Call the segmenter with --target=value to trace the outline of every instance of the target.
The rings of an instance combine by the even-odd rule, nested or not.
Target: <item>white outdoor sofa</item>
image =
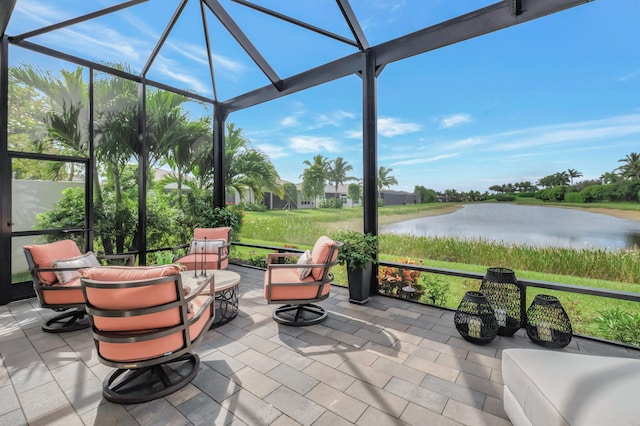
[[[539,426],[567,425],[584,426],[609,426],[640,425],[640,359],[621,358],[589,355],[547,350],[523,349],[507,349],[502,352],[502,371],[504,383],[504,409],[515,426],[528,425]]]

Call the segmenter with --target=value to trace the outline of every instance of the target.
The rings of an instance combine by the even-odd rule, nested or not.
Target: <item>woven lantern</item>
[[[488,268],[480,287],[480,292],[484,293],[487,299],[495,311],[496,319],[498,323],[498,335],[505,336],[511,336],[519,329],[524,326],[525,312],[525,294],[524,287],[518,281],[513,270],[505,268]]]
[[[572,336],[572,326],[569,317],[561,304],[557,298],[549,295],[539,294],[534,299],[527,311],[527,333],[531,340],[542,346],[552,348],[558,348],[566,346],[570,343]]]
[[[480,292],[467,292],[461,301],[454,316],[454,321],[456,328],[464,339],[476,344],[487,344],[496,337],[498,327],[493,309],[487,300],[484,294]]]

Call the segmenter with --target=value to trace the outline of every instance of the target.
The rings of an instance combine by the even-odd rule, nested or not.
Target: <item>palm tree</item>
[[[581,177],[584,175],[582,173],[574,169],[569,169],[568,168],[567,173],[570,179],[570,183],[572,187],[573,185],[573,179],[576,178]]]
[[[397,185],[398,183],[397,179],[393,176],[388,175],[393,171],[393,169],[384,167],[385,166],[380,166],[378,172],[378,193],[385,187],[390,188],[391,185]]]
[[[328,171],[331,165],[331,161],[319,154],[314,156],[312,162],[306,160],[302,163],[308,166],[303,172],[301,176],[302,180],[302,193],[305,198],[316,198],[324,195],[324,186],[327,179]]]
[[[327,173],[327,181],[335,183],[335,199],[338,200],[338,188],[340,184],[344,184],[346,181],[357,180],[357,178],[352,176],[347,176],[347,172],[351,171],[354,168],[346,162],[342,157],[338,157],[334,160],[333,160],[329,166]]]
[[[250,189],[257,199],[261,200],[264,189],[275,193],[280,197],[284,196],[284,191],[279,183],[279,176],[268,155],[250,146],[250,141],[243,136],[241,128],[236,128],[234,123],[227,123],[227,134],[225,140],[225,163],[226,167],[225,176],[225,190],[233,189],[239,193],[241,200],[245,200],[246,190]]]
[[[620,171],[622,177],[630,179],[640,179],[640,154],[633,152],[625,156],[626,157],[617,161],[624,163],[624,164],[616,169]]]
[[[600,180],[605,184],[613,184],[621,177],[616,173],[614,169],[613,171],[604,173],[600,176]]]

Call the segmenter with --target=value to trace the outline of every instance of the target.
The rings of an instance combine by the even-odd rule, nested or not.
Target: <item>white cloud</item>
[[[636,71],[631,72],[619,78],[618,77],[618,81],[622,81],[622,82],[626,81],[631,80],[637,77],[640,77],[640,70],[636,70]]]
[[[326,113],[317,114],[314,119],[314,123],[308,129],[315,129],[322,128],[328,126],[341,127],[346,120],[351,120],[357,117],[355,114],[345,111],[341,110],[338,110]]]
[[[422,154],[419,158],[415,158],[408,160],[394,162],[390,165],[395,166],[401,166],[421,164],[425,164],[435,162],[446,159],[451,158],[457,157],[460,153],[451,153],[453,154],[437,155],[439,156],[429,157]]]
[[[444,117],[441,119],[440,126],[442,128],[450,128],[454,127],[471,122],[473,118],[469,114],[463,113],[458,113],[460,114],[455,114]]]
[[[288,117],[284,117],[279,124],[285,127],[289,127],[294,126],[298,124],[297,118],[294,116],[286,116]]]
[[[392,137],[406,134],[416,132],[422,129],[421,124],[410,122],[404,122],[399,119],[391,117],[379,117],[377,123],[377,129],[379,134],[386,137]],[[345,137],[352,139],[362,139],[362,130],[352,130],[345,132]]]
[[[156,72],[185,84],[188,89],[194,90],[198,93],[212,93],[212,88],[198,79],[194,77],[188,71],[183,69],[181,65],[172,60],[165,58],[159,54],[151,68]]]
[[[292,150],[299,153],[317,153],[322,151],[335,152],[339,152],[336,140],[326,137],[304,136],[295,136],[290,139],[290,143],[289,145]]]
[[[417,123],[407,122],[403,122],[399,119],[390,117],[382,117],[378,119],[377,123],[378,129],[378,133],[384,136],[388,137],[392,137],[418,131],[423,127]]]
[[[268,144],[259,144],[255,146],[259,150],[267,154],[271,160],[289,156],[289,152],[285,147]]]
[[[544,146],[567,145],[573,143],[583,144],[598,140],[608,141],[614,138],[636,135],[640,135],[640,114],[631,114],[612,117],[603,119],[528,128],[492,135],[486,138],[486,142],[492,142],[492,150],[513,150]]]

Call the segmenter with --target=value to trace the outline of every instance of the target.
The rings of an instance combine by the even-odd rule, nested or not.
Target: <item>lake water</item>
[[[631,248],[635,245],[640,246],[640,222],[622,219],[607,215],[572,209],[517,205],[497,203],[493,204],[470,204],[450,214],[415,219],[381,226],[379,232],[434,237],[456,237],[462,239],[481,239],[509,244],[526,245],[541,247],[549,246],[579,249],[584,248],[597,248],[611,250]]]

